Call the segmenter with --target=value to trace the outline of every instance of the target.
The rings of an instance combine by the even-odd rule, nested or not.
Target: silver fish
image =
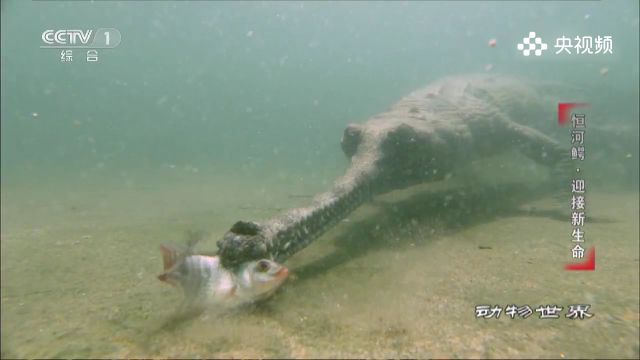
[[[214,305],[222,307],[233,307],[269,297],[287,279],[289,271],[286,267],[268,259],[248,262],[242,265],[234,272],[220,266],[219,256],[197,255],[187,253],[180,255],[175,249],[162,245],[161,250],[163,256],[164,272],[158,276],[158,279],[172,285],[181,287],[185,295],[185,302],[187,306],[201,306]]]

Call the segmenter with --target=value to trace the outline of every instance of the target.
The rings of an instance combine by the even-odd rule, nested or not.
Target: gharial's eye
[[[270,266],[268,261],[264,260],[260,260],[257,264],[256,266],[256,270],[260,272],[266,272],[269,268]]]

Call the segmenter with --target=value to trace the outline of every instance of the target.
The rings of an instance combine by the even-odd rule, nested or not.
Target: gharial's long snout
[[[250,261],[262,259],[270,257],[268,251],[265,237],[259,225],[254,222],[238,221],[225,234],[222,239],[217,242],[218,250],[218,254],[221,260],[222,266],[229,269],[238,267],[241,264]]]

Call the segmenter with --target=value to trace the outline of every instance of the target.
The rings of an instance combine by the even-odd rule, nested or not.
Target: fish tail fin
[[[179,278],[176,270],[177,266],[176,266],[181,259],[176,249],[161,244],[160,249],[162,254],[163,260],[163,268],[164,272],[157,277],[161,281],[166,282],[172,285],[177,285]]]
[[[160,248],[163,258],[163,269],[165,272],[171,269],[176,264],[178,257],[178,255],[177,250],[174,249],[165,245],[161,245]]]
[[[186,250],[179,253],[175,248],[161,244],[160,248],[163,260],[163,273],[157,276],[160,281],[166,282],[172,285],[177,285],[180,281],[185,279],[181,275],[179,269],[185,258],[192,254],[195,246],[207,235],[201,231],[191,231],[191,230],[186,233],[186,240],[187,246]]]

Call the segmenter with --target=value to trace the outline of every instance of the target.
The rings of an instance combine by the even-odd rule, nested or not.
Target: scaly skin
[[[292,209],[281,215],[261,223],[239,221],[218,242],[218,251],[224,267],[235,267],[244,262],[264,258],[270,258],[280,263],[306,246],[374,195],[424,182],[440,180],[455,166],[466,163],[478,157],[484,157],[515,148],[535,161],[562,173],[567,171],[568,152],[553,139],[530,126],[544,119],[527,119],[529,114],[539,114],[542,107],[541,96],[521,81],[506,77],[483,75],[471,75],[443,79],[408,95],[385,112],[373,117],[363,124],[351,124],[345,129],[341,148],[352,163],[329,191],[317,195],[310,206]]]

